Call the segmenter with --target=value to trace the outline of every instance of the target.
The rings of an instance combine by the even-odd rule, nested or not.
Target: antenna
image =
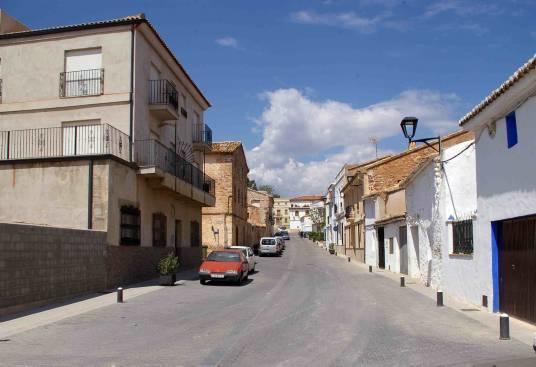
[[[377,159],[378,157],[378,139],[375,137],[370,137],[369,139],[369,143],[375,146],[375,153]]]

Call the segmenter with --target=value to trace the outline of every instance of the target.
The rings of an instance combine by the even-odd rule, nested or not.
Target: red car
[[[206,260],[200,265],[199,274],[200,283],[204,285],[207,280],[216,281],[223,281],[236,283],[240,285],[243,281],[248,279],[249,268],[247,260],[241,250],[215,250],[209,254]]]

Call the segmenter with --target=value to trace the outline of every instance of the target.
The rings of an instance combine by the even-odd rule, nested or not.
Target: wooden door
[[[380,226],[377,230],[378,240],[378,267],[384,269],[385,267],[385,253],[384,232],[384,228]]]
[[[400,266],[400,273],[408,275],[408,261],[407,238],[407,228],[406,226],[402,226],[400,227],[399,228],[399,244]]]
[[[499,241],[499,301],[500,311],[536,324],[536,216],[535,216],[502,221],[501,237]]]

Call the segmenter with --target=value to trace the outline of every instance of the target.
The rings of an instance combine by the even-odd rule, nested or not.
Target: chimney
[[[4,10],[0,9],[0,34],[18,32],[31,30],[27,26],[20,22],[16,19],[7,14]]]

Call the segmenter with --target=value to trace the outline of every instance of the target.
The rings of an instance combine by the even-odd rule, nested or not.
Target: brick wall
[[[106,249],[105,232],[9,224],[0,224],[0,314],[14,310],[16,306],[24,304],[36,304],[75,295],[98,291],[105,289],[106,284],[106,270],[105,263]]]

